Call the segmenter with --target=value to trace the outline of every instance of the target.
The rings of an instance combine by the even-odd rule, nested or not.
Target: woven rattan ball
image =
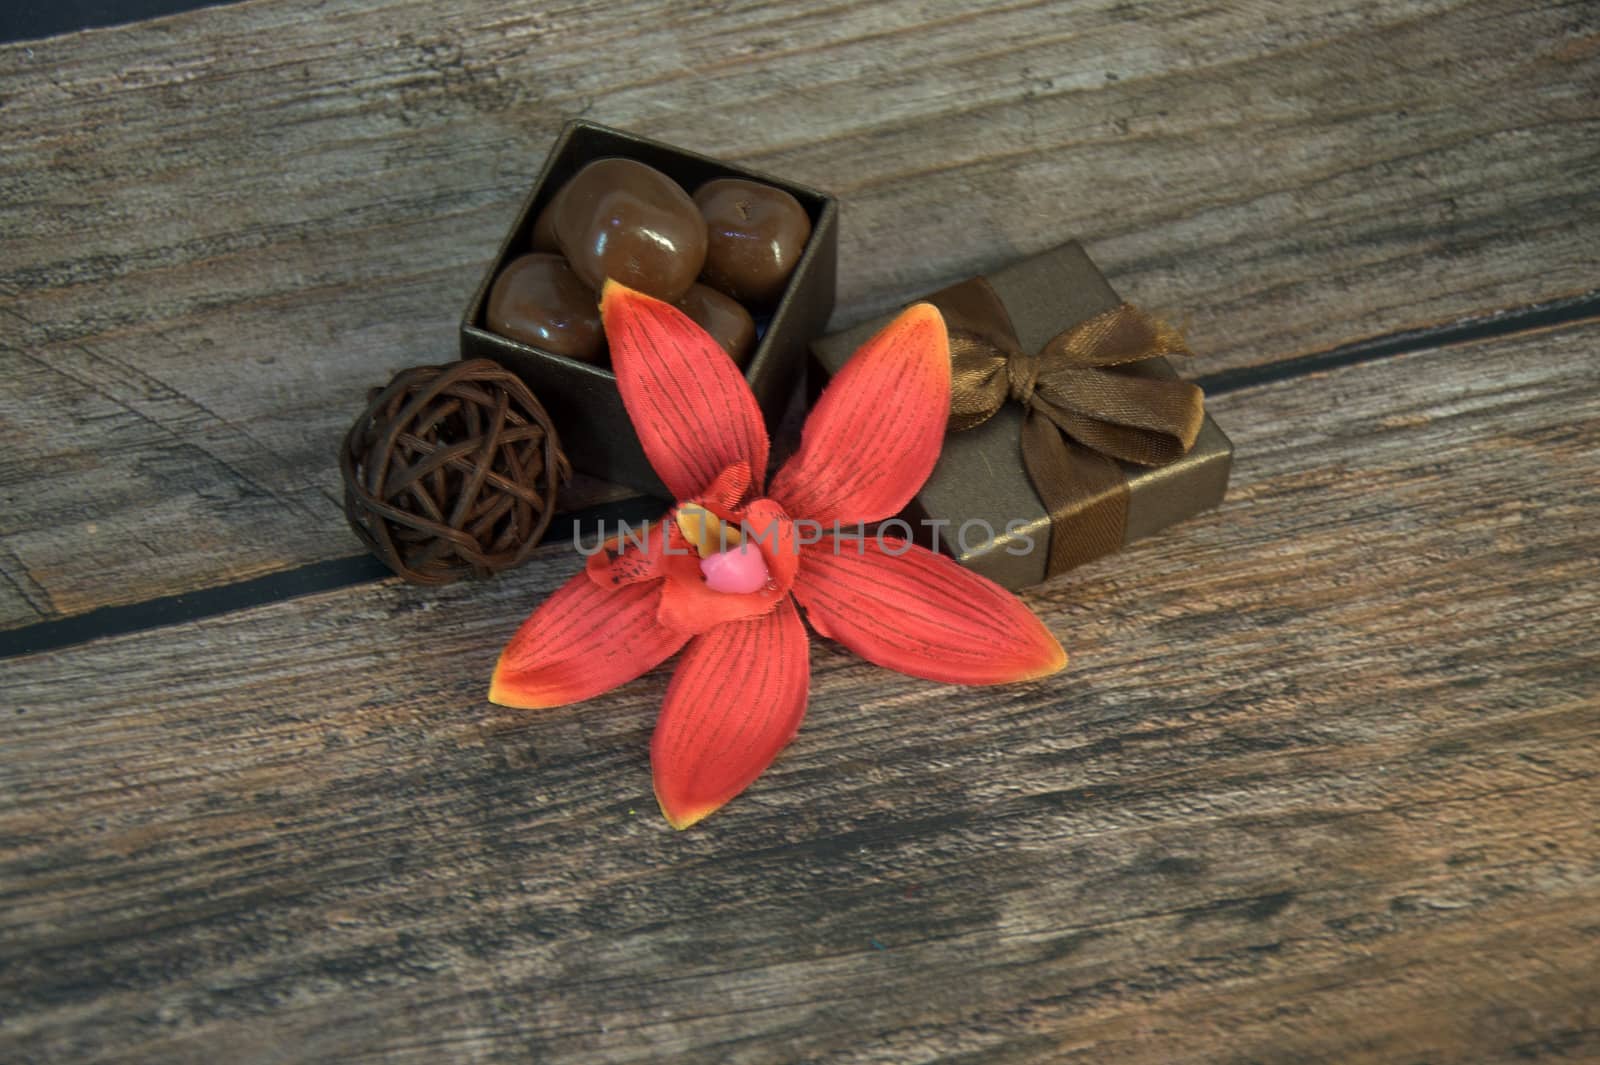
[[[547,413],[522,380],[492,361],[481,359],[406,370],[372,393],[367,407],[347,434],[340,452],[347,518],[360,539],[399,576],[419,584],[444,584],[466,576],[488,576],[523,562],[542,538],[554,513],[558,488],[571,472]]]

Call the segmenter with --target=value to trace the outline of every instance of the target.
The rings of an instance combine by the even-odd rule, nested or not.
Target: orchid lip
[[[730,594],[747,594],[759,591],[771,585],[771,576],[761,552],[746,545],[714,553],[700,560],[700,568],[706,584],[712,591]]]
[[[673,519],[684,538],[700,557],[699,567],[705,584],[712,591],[725,594],[745,595],[772,587],[771,575],[761,550],[749,541],[738,524],[723,519],[702,505],[690,502],[679,505]]]

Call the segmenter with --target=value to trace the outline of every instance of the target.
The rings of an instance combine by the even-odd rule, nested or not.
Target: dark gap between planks
[[[125,25],[207,7],[222,6],[229,0],[47,0],[10,0],[0,10],[0,43],[31,41],[84,30]]]
[[[0,659],[51,651],[105,637],[130,634],[167,625],[183,623],[294,598],[375,582],[393,576],[384,564],[370,553],[317,562],[243,581],[129,604],[102,608],[53,621],[38,623],[0,634]],[[667,503],[642,495],[612,503],[556,515],[546,536],[547,543],[571,539],[575,529],[593,529],[602,519],[610,525],[623,520],[634,524],[659,516]]]
[[[300,597],[375,582],[391,575],[385,566],[371,555],[359,555],[308,564],[255,579],[130,604],[105,608],[0,633],[0,659],[46,652],[111,636],[125,635]],[[1376,361],[1413,351],[1475,342],[1535,329],[1580,323],[1600,316],[1600,289],[1582,295],[1540,303],[1447,325],[1402,331],[1357,341],[1326,351],[1267,365],[1226,370],[1195,379],[1209,396],[1223,395],[1252,387],[1323,373],[1342,367]],[[599,520],[639,522],[658,516],[665,503],[648,497],[633,498],[557,516],[546,538],[553,543],[572,536],[573,528],[593,527]]]
[[[1208,396],[1223,395],[1248,388],[1378,360],[1413,351],[1471,343],[1537,329],[1578,324],[1600,315],[1600,289],[1583,294],[1493,313],[1447,325],[1401,331],[1356,341],[1321,352],[1270,364],[1225,370],[1195,379]]]

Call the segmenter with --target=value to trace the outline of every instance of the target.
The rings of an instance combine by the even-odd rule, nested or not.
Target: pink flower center
[[[694,547],[700,556],[700,568],[708,588],[719,593],[746,594],[761,590],[770,581],[770,574],[762,553],[755,545],[747,542],[738,527],[730,522],[725,522],[698,503],[682,503],[675,514],[675,520],[686,541]]]
[[[747,594],[761,590],[771,578],[761,551],[748,544],[728,550],[716,552],[700,560],[700,568],[710,589],[717,592],[736,594]]]

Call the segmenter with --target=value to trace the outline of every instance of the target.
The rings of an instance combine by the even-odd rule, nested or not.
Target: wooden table
[[[1484,1062],[1600,1059],[1600,578],[1595,531],[1600,519],[1600,7],[1580,0],[1335,0],[1312,4],[818,5],[261,0],[167,19],[0,48],[0,500],[0,677],[0,1058],[8,1062]],[[833,190],[843,201],[838,324],[1073,237],[1082,240],[1124,296],[1189,321],[1197,377],[1239,452],[1227,505],[1025,596],[1074,655],[1068,672],[1050,681],[976,692],[907,679],[816,641],[812,705],[799,739],[749,793],[694,831],[674,833],[652,808],[646,751],[663,671],[581,707],[529,714],[485,703],[491,663],[518,621],[578,565],[562,542],[502,580],[428,591],[380,578],[340,515],[334,449],[366,390],[403,366],[453,357],[457,316],[563,119],[580,114]],[[610,504],[624,493],[587,482],[568,505]]]

